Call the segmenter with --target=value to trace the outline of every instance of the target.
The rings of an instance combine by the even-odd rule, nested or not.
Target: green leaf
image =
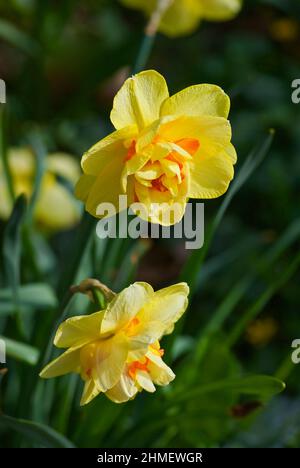
[[[237,341],[247,326],[264,308],[275,294],[290,280],[300,267],[300,251],[299,254],[292,260],[288,266],[273,282],[244,313],[232,329],[228,337],[227,342],[228,346],[233,346]]]
[[[36,365],[39,357],[39,350],[27,344],[19,342],[9,338],[0,335],[0,339],[4,340],[6,347],[6,354],[11,357],[17,360],[22,361],[28,364],[32,365]]]
[[[147,253],[151,246],[151,242],[146,239],[138,239],[132,246],[128,251],[123,260],[119,268],[119,271],[113,285],[113,289],[120,290],[132,282],[134,279],[139,263],[145,254]]]
[[[24,336],[24,329],[20,312],[19,294],[20,276],[21,252],[21,227],[25,215],[27,203],[25,195],[21,194],[17,199],[14,205],[13,210],[4,230],[3,239],[3,248],[4,272],[8,283],[11,289],[11,301],[14,306],[14,311],[16,315],[16,322],[20,335]]]
[[[31,284],[20,286],[19,291],[19,301],[22,309],[26,308],[39,309],[52,309],[57,307],[58,303],[55,294],[53,290],[49,285],[42,283],[37,283],[35,284]],[[9,287],[4,289],[0,289],[0,314],[1,316],[12,313],[15,308],[11,302],[12,295],[12,291]]]
[[[285,384],[280,380],[271,376],[259,375],[255,375],[246,377],[227,379],[207,384],[188,392],[186,391],[174,397],[172,404],[176,401],[176,403],[186,401],[195,398],[197,398],[206,393],[217,392],[228,390],[241,394],[254,396],[260,399],[267,399],[281,392],[285,389]]]
[[[40,134],[35,128],[29,134],[28,139],[31,146],[34,152],[35,156],[35,175],[33,192],[29,203],[27,216],[29,225],[31,226],[35,207],[40,191],[43,176],[45,172],[45,161],[47,154],[47,149],[44,140]]]
[[[19,49],[31,56],[36,55],[40,49],[38,44],[30,37],[7,20],[0,19],[0,37]]]
[[[20,195],[16,201],[11,215],[4,230],[3,249],[4,265],[5,273],[12,291],[12,296],[17,306],[18,300],[18,292],[20,277],[20,263],[21,251],[20,230],[26,208],[26,198],[24,195]]]
[[[15,196],[12,176],[8,161],[7,147],[6,134],[6,114],[5,107],[1,106],[0,111],[0,153],[3,171],[3,175],[5,176],[5,182],[7,186],[9,196],[11,201],[14,202],[15,200]]]
[[[48,426],[43,424],[37,423],[33,421],[23,419],[19,419],[9,416],[1,414],[0,417],[0,424],[8,429],[15,431],[25,436],[30,442],[34,444],[38,444],[44,447],[53,448],[75,448],[75,446],[65,437]]]
[[[201,267],[205,259],[217,230],[233,198],[242,187],[265,158],[269,150],[273,140],[274,132],[270,130],[270,133],[262,144],[254,149],[247,158],[239,171],[225,197],[209,230],[206,236],[204,247],[192,253],[184,266],[181,276],[181,280],[186,282],[190,285],[191,296],[195,291],[198,284],[198,278]]]

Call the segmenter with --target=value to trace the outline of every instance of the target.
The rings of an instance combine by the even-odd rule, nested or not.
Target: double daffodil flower
[[[185,311],[188,303],[187,297],[189,290],[185,283],[180,283],[154,292],[151,286],[146,283],[138,282],[131,285],[113,298],[105,310],[85,316],[77,316],[69,319],[61,324],[55,336],[54,343],[58,348],[69,348],[64,353],[45,367],[39,376],[46,378],[50,378],[73,372],[80,374],[85,383],[81,405],[85,405],[100,393],[105,393],[108,398],[117,403],[125,402],[135,397],[138,392],[144,389],[149,392],[155,392],[155,385],[167,385],[174,379],[175,375],[169,367],[162,361],[163,352],[159,342],[163,335],[171,333],[175,324]]]
[[[80,173],[79,166],[72,156],[64,153],[54,153],[48,155],[45,159],[45,172],[42,178],[37,200],[35,206],[34,215],[34,219],[37,225],[43,229],[49,231],[57,231],[67,229],[73,226],[79,221],[80,213],[71,191],[62,182],[63,178],[72,188],[78,179]],[[15,195],[25,194],[29,198],[31,197],[34,187],[36,168],[36,163],[35,158],[32,152],[29,148],[24,147],[22,148],[11,148],[8,152],[8,162],[12,180]],[[4,174],[4,170],[0,161],[0,218],[4,220],[8,218],[11,212],[13,205],[9,192]]]
[[[87,211],[93,215],[101,217],[103,211],[99,209],[102,203],[111,202],[117,210],[119,203],[119,195],[126,194],[128,203],[139,216],[147,221],[164,225],[170,225],[179,222],[184,215],[186,204],[189,198],[204,199],[215,198],[225,193],[234,175],[233,165],[236,161],[236,153],[231,141],[231,128],[228,118],[230,103],[229,98],[219,86],[202,84],[189,87],[170,97],[165,79],[157,71],[150,70],[138,74],[128,79],[115,97],[111,114],[111,119],[116,131],[100,141],[84,154],[82,161],[83,175],[77,184],[76,195],[85,203]],[[137,202],[144,206],[146,210],[142,212],[132,204]]]
[[[170,0],[170,4],[163,16],[159,27],[159,31],[171,37],[179,36],[191,33],[196,30],[201,20],[216,21],[226,21],[235,17],[241,9],[242,0]],[[157,6],[159,0],[120,0],[123,4],[129,7],[143,11],[149,16],[151,15]]]

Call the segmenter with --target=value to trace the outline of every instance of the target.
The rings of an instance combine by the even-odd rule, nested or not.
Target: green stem
[[[145,32],[144,38],[141,44],[140,49],[138,53],[137,59],[133,68],[133,74],[136,74],[144,69],[152,51],[157,33],[162,18],[164,14],[173,2],[173,0],[157,0],[157,4],[154,10],[146,27]]]
[[[133,68],[133,74],[135,74],[143,70],[144,69],[149,58],[154,45],[155,40],[156,36],[150,36],[146,34],[145,34],[140,47],[136,61]]]

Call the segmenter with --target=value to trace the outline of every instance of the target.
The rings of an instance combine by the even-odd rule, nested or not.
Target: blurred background
[[[78,241],[78,225],[83,206],[72,197],[72,188],[80,172],[81,153],[112,130],[108,118],[115,93],[130,74],[138,53],[147,19],[140,12],[126,8],[115,0],[43,0],[0,0],[0,78],[6,82],[7,104],[1,106],[1,150],[7,154],[0,166],[0,236],[2,251],[0,270],[0,335],[7,338],[8,363],[0,368],[0,411],[13,418],[0,421],[0,445],[10,447],[56,445],[37,429],[31,433],[17,422],[21,418],[35,421],[53,429],[78,447],[205,447],[222,446],[245,447],[298,447],[300,443],[300,367],[291,362],[292,341],[300,336],[299,256],[300,222],[300,104],[292,104],[292,81],[300,77],[300,2],[296,0],[247,0],[235,20],[222,23],[202,23],[194,34],[172,39],[158,33],[147,67],[156,69],[166,77],[171,94],[197,82],[218,84],[230,95],[232,103],[230,118],[233,129],[233,140],[238,152],[237,179],[239,188],[216,229],[205,255],[185,250],[184,242],[176,240],[100,241],[94,236],[80,238],[85,251],[78,266],[77,280],[93,275],[117,291],[136,279],[150,282],[156,289],[189,277],[193,270],[193,295],[187,317],[172,342],[172,352],[168,357],[178,377],[173,384],[154,395],[141,394],[132,402],[117,406],[101,396],[84,408],[79,407],[81,384],[74,375],[40,383],[37,374],[56,319],[62,311],[61,300],[69,277],[68,266],[72,265],[70,246]],[[271,400],[262,392],[219,389],[209,391],[209,384],[248,374],[264,374],[276,376],[286,382],[286,390]],[[35,194],[37,179],[41,189],[33,216],[24,215],[22,198],[15,207],[13,216],[9,217],[12,205],[4,188],[8,165],[13,192]],[[85,297],[75,297],[64,311],[66,315],[82,314],[91,309]],[[205,220],[208,233],[223,200],[205,201]],[[44,203],[59,209],[59,221],[43,216]],[[276,131],[267,155],[261,149],[269,129]],[[254,147],[252,163],[244,165]]]

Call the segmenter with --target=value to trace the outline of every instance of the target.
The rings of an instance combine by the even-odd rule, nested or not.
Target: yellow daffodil
[[[73,372],[80,374],[85,383],[81,404],[85,405],[101,392],[117,404],[133,398],[142,389],[151,392],[155,391],[154,385],[167,385],[175,376],[172,371],[162,360],[163,351],[160,347],[159,341],[163,335],[172,332],[174,325],[184,312],[187,306],[188,286],[184,283],[180,283],[155,292],[149,284],[138,282],[131,285],[113,298],[105,310],[85,316],[76,316],[65,321],[59,327],[53,343],[60,348],[68,348],[64,353],[45,367],[39,376],[46,378],[50,378]]]
[[[93,215],[101,217],[99,207],[101,203],[111,202],[117,210],[119,194],[126,194],[129,206],[136,201],[147,208],[146,215],[132,205],[132,209],[144,219],[164,225],[174,224],[182,218],[188,198],[197,198],[206,199],[218,197],[226,191],[234,175],[233,165],[236,161],[236,153],[231,143],[231,127],[227,118],[230,107],[229,97],[216,85],[202,84],[189,87],[170,97],[165,79],[157,71],[150,70],[138,74],[128,79],[115,97],[111,114],[111,119],[116,131],[100,141],[84,154],[82,161],[83,175],[77,184],[76,195],[85,202],[87,211]]]
[[[55,153],[47,156],[45,163],[46,169],[42,179],[39,195],[36,203],[34,215],[36,223],[42,228],[55,231],[70,228],[79,220],[79,212],[70,190],[58,181],[58,177],[60,177],[73,186],[79,175],[79,167],[73,157],[63,153]],[[13,148],[8,151],[8,159],[9,167],[12,177],[14,191],[16,196],[23,193],[30,198],[34,187],[35,171],[36,164],[34,156],[30,149],[26,148]],[[12,202],[5,179],[2,166],[0,164],[0,196],[1,200],[0,209],[0,219],[7,219],[11,213],[12,207]]]
[[[159,27],[159,31],[171,37],[179,36],[191,33],[197,28],[201,20],[218,21],[224,21],[232,19],[241,10],[242,0],[170,0],[170,4],[163,16]],[[158,0],[121,0],[124,5],[136,9],[144,11],[148,16],[151,15],[157,6]]]

